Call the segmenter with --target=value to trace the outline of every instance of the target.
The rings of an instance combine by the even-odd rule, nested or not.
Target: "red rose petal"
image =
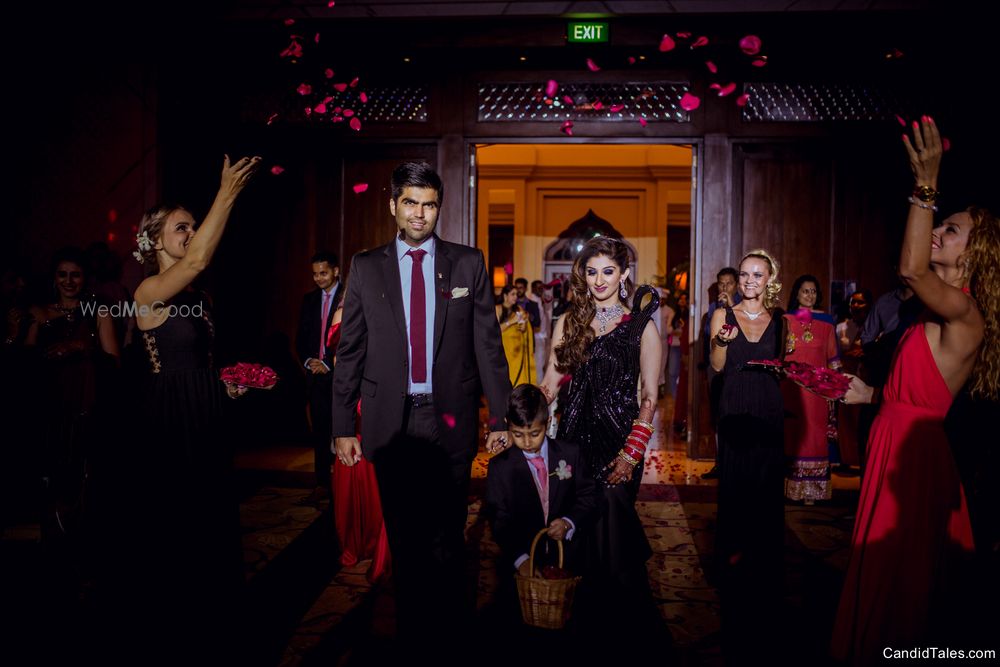
[[[659,45],[659,51],[663,52],[667,52],[673,50],[676,46],[675,42],[668,34],[664,34]]]
[[[349,86],[353,88],[357,86],[359,82],[359,79],[360,78],[356,77],[350,82]]]
[[[690,93],[685,93],[680,102],[680,107],[686,111],[692,111],[698,108],[701,102],[700,98]]]
[[[901,116],[897,114],[895,117],[898,123],[905,128],[907,125],[906,121]]]
[[[570,374],[566,374],[559,379],[558,385],[561,386],[568,383],[572,380],[572,375]]]
[[[266,122],[267,125],[271,125],[275,119],[279,118],[277,113],[272,113],[268,118]]]
[[[345,92],[349,84],[345,83],[340,82],[342,83],[336,83],[333,85],[334,89],[338,91],[339,92]]]
[[[317,45],[320,41],[320,34],[318,31],[314,36],[314,41]]]
[[[627,60],[630,65],[633,64],[635,64],[637,58],[629,56]]]
[[[329,0],[327,4],[328,8],[330,8],[334,7],[336,3],[335,0]]]
[[[568,136],[572,136],[573,121],[569,120],[563,122],[560,128],[560,131],[568,135]],[[509,274],[513,271],[508,271]]]
[[[728,95],[732,93],[736,90],[736,83],[730,83],[720,88],[717,96],[723,97]]]
[[[575,104],[574,100],[570,97],[568,96],[564,96],[563,98],[563,102],[568,105],[572,106],[576,105]]]
[[[596,101],[592,104],[593,109],[598,110],[604,109],[603,108],[603,104],[600,100]]]
[[[349,123],[352,130],[359,131],[361,130],[361,121],[356,117],[352,117]]]
[[[346,117],[350,117],[354,116],[354,111],[350,109],[345,109],[342,114]]]
[[[454,428],[456,424],[456,419],[454,415],[447,413],[442,413],[442,419],[448,428]]]
[[[640,117],[638,120],[639,124],[643,127],[647,127],[648,124],[646,119],[644,117]]]
[[[327,110],[326,103],[319,103],[313,109],[315,113],[321,114],[325,114]]]
[[[331,68],[327,68],[326,70],[325,68],[324,74],[327,79],[331,79],[334,76],[335,72]]]
[[[708,38],[704,36],[699,36],[692,44],[690,48],[692,49],[704,46],[708,44],[709,42]]]
[[[616,113],[621,111],[625,108],[625,104],[616,104],[609,107],[609,111]]]
[[[505,263],[504,268],[505,272],[509,275],[513,275],[513,268],[512,263],[508,262],[509,263]]]
[[[295,20],[291,18],[289,18],[284,20],[284,25],[286,26],[290,26],[294,24]]]
[[[305,107],[303,111],[304,111],[304,113],[307,117],[311,116],[312,111],[312,107]]]
[[[595,72],[600,71],[600,67],[590,58],[587,58],[586,63],[589,70]]]
[[[743,52],[748,55],[756,55],[761,49],[761,39],[755,35],[747,35],[740,40],[739,45]]]
[[[291,44],[284,50],[281,52],[280,57],[288,57],[295,58],[302,57],[303,53],[301,45],[296,41],[292,40]]]
[[[305,96],[311,94],[312,90],[311,84],[303,83],[298,86],[296,90],[300,95]]]
[[[714,62],[709,60],[710,61],[705,61],[705,64],[708,70],[713,74],[718,72],[718,68],[715,64]]]
[[[367,103],[368,99],[367,93],[364,92],[360,93],[359,98],[362,103]]]
[[[713,83],[709,85],[709,88],[716,91],[721,90],[722,86],[721,84],[717,83]]]
[[[551,78],[546,85],[546,89],[545,93],[547,97],[551,98],[555,97],[558,90],[559,83]]]
[[[279,165],[275,165],[271,167],[270,172],[274,175],[279,175],[285,171],[285,169]]]
[[[950,140],[946,137],[942,137],[942,147],[943,151],[949,151],[951,148],[951,144]]]
[[[369,187],[368,183],[356,183],[352,188],[355,193],[358,194],[365,192]]]
[[[687,39],[691,37],[693,33],[689,32],[678,32],[677,31],[676,36],[681,39]]]
[[[111,223],[115,223],[118,217],[118,212],[114,209],[109,209],[107,216],[108,221]]]
[[[744,107],[747,103],[749,99],[749,94],[744,93],[737,98],[736,101],[737,106]]]
[[[751,65],[758,67],[763,67],[767,64],[767,60],[766,56],[765,56],[751,62]]]

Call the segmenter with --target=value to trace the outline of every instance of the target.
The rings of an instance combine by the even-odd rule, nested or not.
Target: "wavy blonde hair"
[[[970,392],[973,396],[996,401],[1000,395],[1000,222],[987,210],[973,206],[966,209],[972,220],[973,226],[969,234],[965,251],[964,273],[970,292],[984,319],[984,336],[978,352],[971,379]]]
[[[770,310],[774,308],[778,305],[778,296],[782,288],[782,284],[778,281],[779,269],[779,264],[768,251],[761,249],[755,249],[746,253],[741,259],[737,267],[741,266],[744,261],[750,257],[761,259],[767,262],[769,266],[770,276],[765,287],[765,292],[763,302],[764,307]]]
[[[181,210],[187,211],[183,206],[175,204],[161,204],[148,209],[142,218],[138,232],[141,236],[145,232],[153,246],[147,250],[138,250],[142,257],[146,275],[150,276],[159,273],[156,245],[161,239],[163,232],[163,228],[168,217],[175,212]]]

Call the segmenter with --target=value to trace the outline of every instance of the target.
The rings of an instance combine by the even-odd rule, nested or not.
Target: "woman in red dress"
[[[997,400],[1000,375],[1000,223],[986,211],[972,207],[933,226],[933,211],[943,143],[932,119],[925,117],[904,140],[916,181],[906,226],[900,261],[900,275],[927,307],[922,316],[903,335],[887,382],[880,397],[855,377],[845,402],[881,402],[868,439],[868,471],[864,478],[853,536],[851,554],[833,634],[833,657],[859,665],[882,661],[885,648],[910,648],[950,639],[963,606],[952,601],[973,554],[972,531],[962,488],[942,423],[956,393],[969,381],[971,394]]]
[[[340,563],[346,567],[354,566],[359,560],[372,559],[365,576],[373,584],[389,573],[390,558],[386,531],[382,515],[381,506],[374,466],[362,457],[358,457],[351,465],[339,460],[335,461],[331,473],[331,484],[335,525],[341,548]],[[328,334],[327,347],[334,349],[339,341],[343,309],[342,305],[335,311]],[[360,439],[360,403],[358,409],[358,435]]]

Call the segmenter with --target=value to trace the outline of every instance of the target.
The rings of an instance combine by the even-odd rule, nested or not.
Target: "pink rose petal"
[[[271,167],[270,172],[274,175],[279,175],[285,171],[285,169],[279,165],[275,165]]]
[[[305,96],[311,94],[312,90],[311,84],[303,83],[298,86],[296,90],[300,95]]]
[[[359,131],[361,130],[361,121],[356,117],[352,117],[349,123],[352,130]]]
[[[352,89],[353,88],[357,86],[359,82],[359,77],[354,77],[356,78],[353,78],[349,85]]]
[[[574,100],[570,97],[568,96],[564,96],[563,98],[563,102],[568,105],[572,106],[576,105],[575,104]]]
[[[364,92],[360,93],[359,98],[362,103],[367,103],[368,99],[367,93]]]
[[[951,148],[951,144],[950,140],[946,137],[942,137],[942,147],[943,151],[949,151]]]
[[[720,88],[718,92],[718,97],[723,97],[728,95],[732,93],[736,90],[736,83],[730,83]]]
[[[343,122],[344,118],[342,117],[344,116],[336,115],[331,118],[332,122],[336,123]]]
[[[442,413],[442,420],[448,428],[454,428],[456,424],[456,419],[454,415],[447,413]]]
[[[513,275],[513,268],[512,263],[508,262],[509,263],[505,263],[504,268],[505,272],[509,275]]]
[[[593,109],[598,110],[604,109],[603,108],[603,103],[599,100],[595,101],[592,105]]]
[[[345,83],[340,82],[342,83],[336,83],[333,85],[334,89],[338,91],[339,92],[345,92],[349,84]]]
[[[318,31],[314,36],[314,41],[317,45],[320,41],[320,34]]]
[[[545,93],[547,97],[551,98],[555,97],[559,86],[557,81],[550,79],[546,85],[546,89]]]
[[[328,8],[330,8],[334,7],[336,3],[335,0],[329,0],[327,4]]]
[[[722,86],[721,84],[717,83],[713,83],[709,85],[709,89],[719,91],[717,90],[721,90]]]
[[[326,68],[324,72],[325,77],[328,79],[334,78],[333,77],[335,73],[331,68]]]
[[[305,107],[303,111],[304,111],[304,113],[307,117],[311,116],[312,112],[312,108],[310,107]]]
[[[691,37],[693,33],[689,32],[677,32],[676,35],[679,39],[687,39]]]
[[[907,125],[906,121],[901,116],[897,114],[895,117],[898,123],[905,128]]]
[[[346,117],[350,117],[354,116],[354,111],[350,109],[345,109],[342,114]]]
[[[300,43],[299,43],[293,39],[289,46],[281,52],[280,57],[286,57],[297,58],[302,57],[303,51]]]
[[[747,103],[750,97],[749,94],[745,93],[736,98],[736,104],[740,107],[744,107]]]
[[[266,122],[267,125],[271,125],[278,117],[278,113],[272,113],[268,118]]]
[[[704,46],[708,44],[709,42],[708,38],[704,36],[700,36],[692,43],[690,48],[692,49]]]
[[[718,68],[713,61],[709,60],[704,62],[708,70],[713,74],[718,72]]]
[[[609,111],[613,113],[616,113],[621,111],[625,108],[625,104],[615,104],[611,106],[610,105]]]
[[[569,120],[563,122],[559,130],[569,136],[572,136],[573,132],[572,130],[573,126],[573,121]]]
[[[756,55],[761,50],[761,41],[759,37],[755,35],[747,35],[740,40],[739,45],[743,52],[748,55]]]
[[[685,93],[680,102],[680,107],[686,111],[692,111],[698,108],[701,102],[700,98],[690,93]]]
[[[638,120],[639,124],[643,127],[647,127],[648,123],[647,121],[644,117],[640,117]]]
[[[587,66],[590,71],[595,72],[600,71],[600,67],[590,58],[587,58],[586,63]]]
[[[368,183],[356,183],[352,188],[355,193],[358,194],[365,192],[369,187]]]
[[[631,56],[627,59],[628,64],[633,65],[631,64],[635,64],[636,60],[636,58]]]
[[[283,22],[285,26],[290,26],[294,24],[295,20],[291,18],[289,18],[284,20],[284,22]]]
[[[762,56],[762,57],[751,62],[751,65],[758,67],[763,67],[767,64],[767,60],[766,56]]]
[[[315,113],[320,114],[325,114],[327,110],[326,103],[319,103],[313,109]]]
[[[675,42],[668,34],[664,34],[659,45],[659,51],[663,52],[667,52],[673,50],[676,46]]]

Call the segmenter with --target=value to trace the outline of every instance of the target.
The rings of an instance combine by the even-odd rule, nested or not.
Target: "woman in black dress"
[[[754,647],[770,646],[768,629],[776,626],[782,592],[782,563],[784,520],[783,477],[783,402],[777,378],[773,374],[745,366],[748,361],[777,359],[782,345],[782,313],[776,306],[781,285],[778,281],[778,263],[764,250],[753,250],[744,256],[739,266],[738,287],[742,299],[737,306],[720,308],[712,314],[710,363],[715,371],[723,373],[718,425],[720,475],[715,549],[721,598],[723,648],[728,657],[755,654]]]
[[[651,597],[645,563],[652,553],[635,506],[642,477],[644,458],[631,444],[635,432],[650,430],[657,398],[661,353],[660,337],[651,318],[660,303],[656,291],[647,285],[632,291],[626,244],[608,237],[597,237],[587,242],[575,261],[571,277],[572,303],[554,327],[554,345],[542,387],[550,401],[565,381],[571,382],[557,437],[578,444],[587,463],[600,481],[597,522],[586,529],[586,569],[583,582],[593,597],[586,604],[587,611],[602,615],[595,622],[606,625],[606,614],[616,609],[628,614],[634,631],[650,629],[659,619]],[[631,646],[637,637],[630,631],[613,645]]]
[[[256,169],[261,158],[243,158],[232,165],[226,155],[219,190],[203,223],[195,230],[195,219],[181,206],[157,206],[146,213],[139,229],[137,258],[146,266],[148,276],[136,289],[137,324],[148,359],[148,373],[142,382],[136,412],[138,423],[134,447],[142,483],[142,514],[138,519],[141,551],[148,560],[141,567],[159,583],[147,627],[154,636],[170,637],[165,647],[180,656],[196,645],[201,653],[222,642],[242,581],[238,509],[228,481],[231,473],[231,439],[221,432],[224,389],[212,361],[213,326],[208,295],[191,289],[191,283],[209,264],[220,241],[234,203]]]

